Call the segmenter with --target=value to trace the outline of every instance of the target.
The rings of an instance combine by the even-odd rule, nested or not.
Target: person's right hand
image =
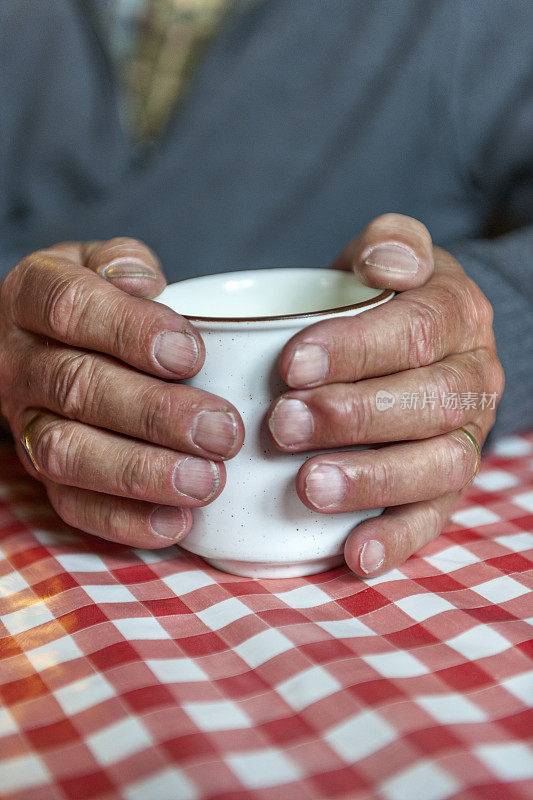
[[[0,404],[17,444],[17,453],[30,473],[43,481],[52,505],[65,523],[110,540],[139,547],[158,548],[174,544],[189,532],[192,522],[191,507],[205,505],[219,495],[225,484],[224,459],[233,457],[243,444],[244,426],[236,409],[224,399],[192,387],[172,382],[197,374],[206,356],[200,335],[189,322],[165,306],[148,300],[161,292],[166,283],[155,255],[144,245],[133,239],[119,238],[103,243],[63,243],[27,256],[5,277],[0,286]]]

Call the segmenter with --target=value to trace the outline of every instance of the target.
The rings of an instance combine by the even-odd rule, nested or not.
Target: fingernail
[[[305,343],[298,346],[295,351],[290,365],[287,377],[288,383],[291,386],[297,387],[315,383],[324,379],[329,369],[329,354],[322,346],[314,344],[307,344]]]
[[[362,546],[359,558],[360,568],[364,573],[369,574],[377,570],[383,563],[385,559],[385,551],[383,545],[377,540],[369,540]]]
[[[158,506],[152,513],[150,517],[150,525],[154,534],[157,536],[174,541],[179,540],[186,530],[187,524],[186,518],[183,509],[165,506]]]
[[[181,461],[177,466],[174,473],[173,480],[175,488],[182,494],[198,500],[207,501],[215,494],[219,484],[219,479],[218,470],[214,462],[201,458],[188,457]]]
[[[101,276],[109,280],[120,278],[147,278],[156,280],[157,276],[153,269],[141,261],[130,257],[124,257],[112,261],[99,271]]]
[[[194,366],[198,358],[198,346],[193,336],[185,332],[177,332],[165,331],[156,338],[154,346],[154,354],[156,359],[164,368],[177,374],[187,374]]]
[[[419,267],[419,263],[414,253],[405,247],[393,244],[375,246],[369,251],[364,260],[367,265],[380,268],[386,271],[390,271],[404,273],[416,273]]]
[[[308,474],[305,483],[306,496],[313,505],[318,508],[327,508],[335,506],[342,502],[347,492],[347,483],[345,473],[336,466],[321,464],[313,467]]]
[[[191,433],[192,442],[206,450],[227,457],[233,449],[237,436],[237,424],[234,416],[231,412],[215,411],[201,411],[193,422]]]
[[[282,398],[275,407],[268,424],[275,441],[282,446],[287,446],[302,443],[310,439],[314,430],[314,423],[312,415],[307,406],[301,400],[290,398]]]

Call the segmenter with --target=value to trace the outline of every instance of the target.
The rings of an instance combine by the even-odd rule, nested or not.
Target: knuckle
[[[463,382],[466,388],[485,388],[485,383],[490,367],[491,358],[489,352],[484,348],[476,348],[457,355],[452,356],[450,360],[457,364],[457,368],[463,376]]]
[[[45,300],[45,318],[53,335],[62,340],[70,338],[78,323],[80,316],[90,299],[85,292],[86,284],[85,278],[74,278],[64,275],[59,275],[53,281]]]
[[[350,421],[350,431],[353,431],[350,436],[350,442],[365,441],[371,440],[373,436],[375,402],[375,398],[370,396],[370,394],[363,393],[353,397],[348,405],[349,421],[353,420],[353,425]]]
[[[144,388],[139,397],[139,401],[141,428],[143,437],[150,441],[161,442],[168,438],[168,433],[171,428],[170,422],[172,418],[172,412],[176,410],[176,404],[175,399],[171,390],[162,390],[160,386],[155,385]]]
[[[481,348],[474,352],[482,362],[484,367],[483,374],[483,382],[484,380],[483,390],[489,393],[493,393],[500,397],[503,393],[505,385],[505,373],[502,365],[495,350],[491,349]]]
[[[394,563],[401,563],[420,548],[420,526],[416,517],[412,515],[408,518],[399,517],[396,522],[396,535],[391,543],[392,556]]]
[[[468,352],[463,354],[465,368],[464,377],[463,390],[479,393],[487,391],[487,386],[491,391],[492,377],[494,370],[494,356],[486,350],[480,349]]]
[[[346,326],[339,326],[332,341],[333,348],[337,348],[343,361],[350,365],[349,369],[354,380],[371,373],[375,367],[375,352],[379,352],[380,347],[378,334],[371,329],[366,328],[358,316],[348,320]]]
[[[470,418],[472,412],[475,408],[475,400],[472,404],[468,399],[487,391],[485,378],[487,373],[485,356],[479,351],[474,351],[462,354],[459,358],[453,358],[441,362],[438,366],[438,371],[432,388],[437,394],[441,401],[440,407],[442,412],[444,428],[449,429],[459,427]],[[447,402],[448,398],[454,399],[456,402]]]
[[[447,398],[458,398],[463,389],[464,383],[464,377],[462,372],[455,364],[443,362],[440,366],[437,378],[434,385],[437,391],[437,396],[444,400]],[[441,402],[441,408],[443,419],[443,425],[445,429],[452,429],[461,426],[465,419],[465,408],[460,403],[449,402],[451,403]]]
[[[163,327],[160,321],[165,316],[157,311],[140,308],[135,299],[125,295],[118,298],[114,307],[113,318],[114,347],[115,351],[132,357],[142,351],[147,354],[151,353],[155,329],[159,332]]]
[[[379,455],[376,459],[372,459],[365,467],[364,472],[364,482],[367,487],[367,492],[373,503],[376,497],[380,497],[379,502],[386,506],[394,495],[394,471],[389,463]]]
[[[146,452],[136,447],[134,447],[121,464],[120,473],[118,477],[119,490],[121,494],[131,497],[145,498],[152,494],[151,490],[152,484],[152,476],[158,473],[157,465],[154,465],[154,459]]]
[[[373,414],[372,398],[364,393],[355,393],[348,386],[343,392],[333,392],[325,398],[322,406],[323,424],[329,440],[340,443],[353,444],[367,439],[371,435]]]
[[[27,255],[20,260],[12,272],[13,275],[27,275],[28,272],[35,272],[35,270],[41,263],[45,262],[49,256],[48,252],[45,248],[41,250],[37,250]]]
[[[211,404],[206,404],[201,397],[189,393],[188,387],[180,385],[165,385],[163,388],[159,382],[154,383],[142,388],[137,397],[138,402],[140,425],[142,438],[172,447],[188,438],[189,432],[185,430],[185,426],[201,411],[212,410],[226,410],[218,405],[215,409]],[[225,403],[228,409],[238,417],[237,410]]]
[[[113,312],[108,317],[111,321],[113,336],[113,352],[118,353],[127,360],[138,360],[140,356],[146,362],[153,364],[155,343],[159,334],[166,330],[175,330],[176,325],[183,328],[187,326],[182,318],[169,309],[158,308],[154,303],[154,307],[147,308],[136,298],[123,294],[116,297],[109,308]]]
[[[66,477],[71,479],[75,471],[74,467],[76,446],[72,429],[60,421],[55,421],[47,424],[38,436],[32,446],[36,457],[37,462],[42,470],[48,477],[56,482],[62,482]]]
[[[126,298],[122,299],[116,306],[114,310],[114,346],[117,352],[126,354],[139,342],[139,338],[142,334],[142,326],[140,323],[139,314],[135,315],[131,303]]]
[[[462,271],[455,273],[447,271],[440,276],[437,272],[432,279],[431,289],[424,291],[425,296],[418,298],[422,303],[430,305],[436,313],[439,326],[446,332],[458,326],[470,329],[469,311],[464,311],[470,297],[470,290],[468,286],[468,280]]]
[[[501,363],[496,356],[493,368],[494,372],[493,377],[493,382],[494,390],[499,398],[502,396],[505,386],[505,374],[504,369]]]
[[[444,304],[446,309],[452,305],[457,308],[458,301],[469,296],[469,280],[462,269],[458,269],[453,271],[450,269],[451,265],[450,260],[452,257],[446,254],[445,262],[448,267],[446,271],[441,274],[436,276],[433,281],[433,294],[435,302]]]
[[[45,251],[35,251],[22,259],[9,271],[3,279],[0,285],[0,301],[4,314],[8,317],[16,317],[16,303],[19,295],[25,287],[25,283],[32,282],[35,271],[35,267],[45,255]],[[32,289],[29,285],[27,288]]]
[[[474,326],[474,330],[481,331],[486,335],[487,331],[492,330],[494,315],[493,307],[488,299],[476,283],[469,278],[465,278],[467,287],[465,302],[468,318]]]
[[[356,380],[364,376],[374,368],[375,356],[372,355],[379,346],[379,335],[372,326],[366,326],[359,316],[341,318],[313,324],[289,341],[299,344],[319,344],[330,353],[330,364],[328,370],[328,376],[333,376],[340,370],[350,376],[350,380]]]
[[[441,462],[441,469],[443,477],[446,481],[449,490],[457,490],[465,486],[474,471],[475,465],[475,454],[472,447],[463,441],[463,437],[453,434],[445,437],[444,445]]]
[[[14,359],[5,337],[3,337],[2,347],[0,349],[0,397],[8,399],[11,392],[10,390],[16,373],[21,371],[18,359]]]
[[[421,366],[425,366],[434,362],[442,356],[441,333],[441,327],[440,320],[443,312],[437,307],[417,300],[411,308],[411,313],[406,315],[407,335],[404,339],[408,345],[409,350],[407,355],[407,359],[409,368],[415,368]]]
[[[494,310],[492,304],[484,294],[478,289],[478,317],[485,327],[492,329],[494,318]]]
[[[98,533],[107,539],[114,540],[120,539],[125,542],[132,541],[134,530],[134,520],[131,514],[127,512],[118,504],[108,502],[100,504],[97,521]]]
[[[2,309],[2,316],[5,318],[11,315],[12,304],[14,291],[14,282],[15,284],[18,266],[12,269],[2,280],[0,284],[0,305]]]
[[[101,381],[97,374],[96,359],[88,353],[79,353],[68,357],[62,357],[54,368],[52,380],[54,397],[63,414],[69,417],[76,417],[84,414],[87,409],[94,405],[94,399],[97,394],[99,385]]]
[[[479,392],[485,389],[488,367],[486,351],[480,350],[473,350],[462,355],[463,370],[458,367],[458,374],[462,376],[462,391],[467,390]]]
[[[121,502],[104,502],[99,505],[95,526],[99,535],[106,539],[145,548],[154,546],[153,538],[150,534],[149,513],[150,507],[142,511],[135,505],[135,501],[122,500]],[[155,546],[161,546],[161,542]]]

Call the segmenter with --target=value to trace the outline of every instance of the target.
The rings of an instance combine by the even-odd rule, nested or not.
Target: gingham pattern
[[[0,698],[0,795],[15,800],[71,800],[125,798],[129,800],[278,800],[334,798],[400,800],[501,800],[530,800],[533,795],[532,715],[533,671],[528,647],[531,640],[531,557],[533,541],[533,436],[501,439],[444,534],[399,570],[363,583],[344,568],[308,578],[259,581],[225,575],[174,549],[155,552],[134,551],[71,531],[53,515],[39,486],[24,474],[7,446],[1,451],[0,492]]]

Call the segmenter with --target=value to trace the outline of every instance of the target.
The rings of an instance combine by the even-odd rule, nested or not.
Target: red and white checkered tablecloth
[[[333,798],[396,800],[530,800],[533,796],[531,618],[533,530],[533,435],[502,439],[488,457],[446,532],[403,566],[377,579],[362,581],[343,568],[307,578],[257,581],[223,574],[175,548],[153,552],[133,550],[72,531],[54,516],[39,485],[24,474],[7,445],[0,452],[0,797],[21,800],[197,800],[322,800]]]

